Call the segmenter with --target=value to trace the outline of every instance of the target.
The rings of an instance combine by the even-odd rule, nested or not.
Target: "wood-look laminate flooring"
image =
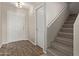
[[[0,49],[0,56],[39,56],[43,54],[43,51],[41,47],[40,49],[40,47],[36,45],[36,46],[32,44],[32,43],[27,40],[21,40],[23,41],[18,41],[6,44],[2,45],[2,47]]]

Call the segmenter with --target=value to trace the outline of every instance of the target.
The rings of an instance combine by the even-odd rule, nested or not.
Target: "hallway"
[[[1,2],[0,5],[1,6],[0,9],[0,48],[1,46],[0,51],[0,55],[4,56],[8,55],[13,56],[39,56],[43,55],[47,53],[47,57],[48,55],[51,56],[74,56],[74,51],[76,51],[76,52],[75,55],[77,52],[79,52],[75,50],[75,46],[77,50],[79,50],[77,47],[78,44],[79,46],[76,36],[79,36],[78,34],[76,34],[78,30],[79,25],[75,23],[74,25],[74,23],[77,18],[78,21],[78,15],[79,9],[77,5],[79,5],[79,3],[69,2],[71,3],[67,2],[49,2],[51,3],[45,2],[46,3],[42,2],[38,2],[40,3],[34,2]],[[72,30],[76,28],[77,28],[76,30]]]

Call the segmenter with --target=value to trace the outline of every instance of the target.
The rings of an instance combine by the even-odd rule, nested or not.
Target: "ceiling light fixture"
[[[22,2],[17,2],[16,5],[16,7],[21,8],[23,7],[24,3]]]

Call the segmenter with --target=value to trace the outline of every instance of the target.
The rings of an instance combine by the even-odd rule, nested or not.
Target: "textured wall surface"
[[[50,9],[46,11],[48,12],[46,15],[48,15],[47,17],[49,18],[46,18],[48,20],[47,23],[50,23],[49,20],[51,20],[52,21],[50,26],[48,26],[48,28],[47,28],[47,45],[49,47],[51,42],[52,41],[55,39],[56,36],[57,36],[57,34],[63,24],[68,15],[68,9],[67,9],[67,6],[66,3],[55,3],[53,4],[53,3],[49,3],[47,4],[48,6],[45,6],[49,8],[50,7]],[[54,4],[55,6],[53,6]],[[51,11],[50,9],[52,9]],[[50,11],[52,12],[50,13]],[[48,13],[50,14],[48,15]],[[48,7],[48,6],[50,6]],[[53,11],[55,11],[53,12]],[[58,6],[57,6],[58,5]],[[56,7],[56,8],[55,7]],[[63,10],[62,10],[63,9]],[[53,14],[54,14],[54,15]],[[49,17],[48,17],[49,16]]]

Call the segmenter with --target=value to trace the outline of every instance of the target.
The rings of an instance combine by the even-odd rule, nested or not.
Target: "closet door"
[[[41,47],[42,48],[44,48],[44,44],[45,34],[45,21],[44,17],[45,19],[44,14],[44,7],[43,6],[39,8],[36,10],[36,18],[37,24],[36,25],[37,29],[36,27],[37,31],[36,32],[37,41],[37,45]]]
[[[12,11],[8,11],[7,14],[7,42],[12,42],[22,40],[26,39],[25,38],[25,15],[24,14],[19,12],[20,13]]]

